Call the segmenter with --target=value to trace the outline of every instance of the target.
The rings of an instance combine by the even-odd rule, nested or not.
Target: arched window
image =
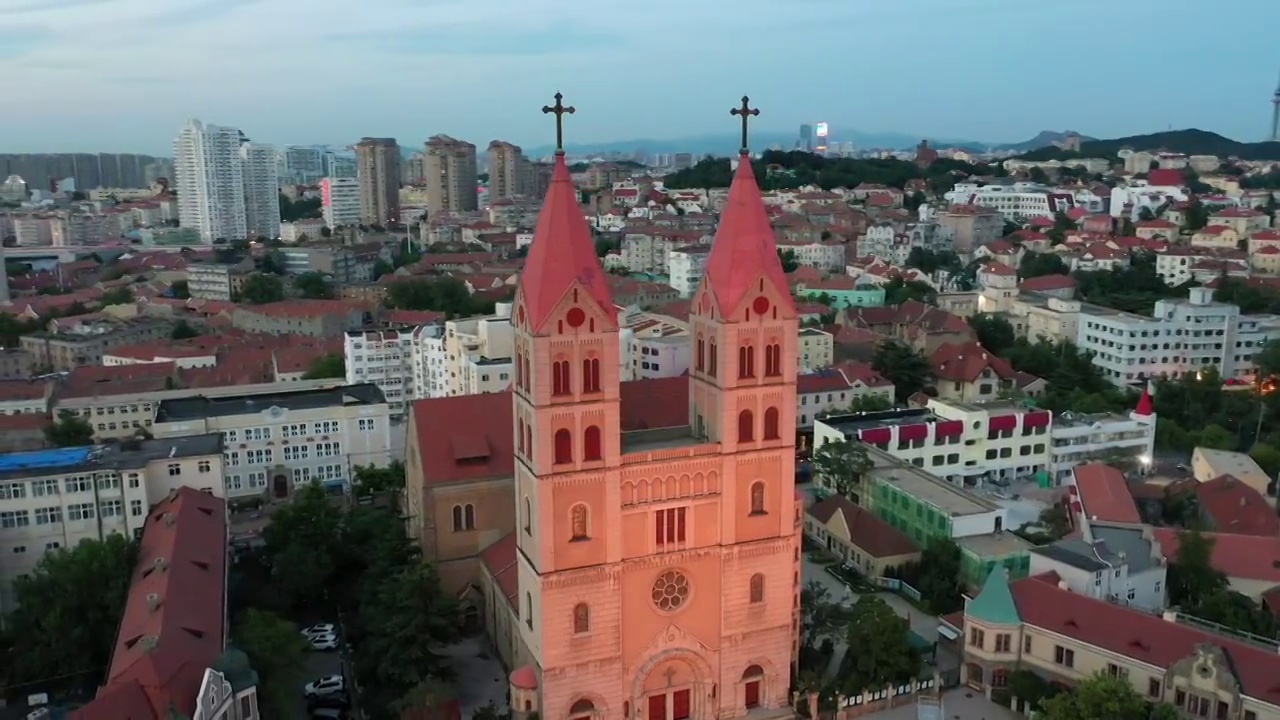
[[[464,522],[463,509],[461,505],[455,505],[452,509],[452,531],[457,532],[462,531]]]
[[[583,393],[589,393],[600,392],[600,361],[596,358],[583,359]]]
[[[594,705],[590,700],[582,699],[574,703],[570,709],[570,720],[582,720],[591,716],[595,710]],[[581,604],[581,607],[585,610],[586,606]],[[576,613],[575,615],[575,624],[576,622]]]
[[[739,413],[738,424],[738,442],[751,442],[754,438],[754,421],[752,412],[749,410],[744,410]]]
[[[516,387],[520,389],[524,389],[524,360],[523,353],[517,350],[516,363]]]
[[[585,603],[579,603],[574,607],[573,614],[573,623],[574,633],[579,634],[588,632],[590,628],[589,621],[589,606]],[[588,703],[585,712],[589,714],[593,708],[588,701],[581,701],[574,705],[571,715],[584,714],[580,711],[578,706],[584,702]]]
[[[554,463],[559,464],[568,463],[572,462],[572,442],[570,430],[562,428],[555,433],[554,440]]]
[[[742,677],[744,697],[744,703],[747,708],[757,708],[760,704],[760,693],[762,681],[764,675],[763,670],[759,665],[751,665],[744,672]]]
[[[757,481],[750,486],[750,513],[754,515],[766,514],[765,501],[765,484],[761,481]]]
[[[522,354],[523,362],[525,367],[524,382],[524,390],[529,391],[531,384],[531,372],[532,370],[527,351]]]
[[[698,337],[696,341],[696,370],[700,372],[705,371],[705,360],[704,356],[705,350],[705,342],[702,337]]]
[[[779,344],[771,343],[765,347],[765,377],[776,377],[782,375],[781,362],[781,348]]]
[[[526,496],[524,499],[524,524],[523,526],[525,533],[531,535],[531,527],[532,515],[530,499]]]
[[[476,529],[475,518],[475,509],[473,504],[466,504],[464,507],[464,516],[463,521],[464,529],[470,531]]]
[[[749,597],[750,603],[755,604],[762,603],[764,599],[764,575],[759,572],[751,576],[749,583]]]
[[[571,513],[571,540],[584,540],[588,538],[588,528],[589,514],[587,506],[583,504],[578,504],[573,506]]]
[[[749,345],[744,345],[739,348],[738,375],[739,378],[754,378],[754,348]]]
[[[558,396],[570,394],[569,365],[568,361],[555,361],[552,368],[553,372],[553,395]]]
[[[533,627],[533,606],[531,593],[526,593],[526,624],[531,630]]]
[[[587,427],[584,433],[584,455],[583,459],[586,461],[596,461],[602,459],[601,432],[598,426],[593,425]]]
[[[519,454],[523,456],[525,453],[525,425],[522,417],[517,420],[517,442]]]
[[[780,439],[779,420],[780,413],[777,407],[770,407],[765,410],[764,419],[763,440],[775,440]]]
[[[534,447],[532,439],[532,424],[525,425],[525,441],[526,453],[528,457],[532,458],[534,450]]]
[[[708,373],[711,377],[715,377],[717,373],[717,345],[713,339],[709,344]]]

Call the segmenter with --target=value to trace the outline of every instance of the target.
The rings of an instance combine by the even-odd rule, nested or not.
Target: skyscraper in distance
[[[1280,83],[1278,83],[1272,98],[1273,111],[1270,140],[1280,142]]]
[[[454,213],[475,211],[478,207],[477,186],[476,148],[474,144],[441,134],[431,137],[425,144],[425,163],[427,187],[427,211],[432,215],[443,212]]]
[[[401,175],[399,146],[394,138],[379,138],[365,137],[355,146],[357,171],[360,193],[361,222],[370,225],[385,225],[399,222],[400,217],[399,194]]]
[[[527,166],[528,162],[524,157],[520,147],[511,143],[495,139],[488,145],[489,201],[528,194],[526,186],[529,173]]]
[[[237,128],[205,124],[192,118],[181,130],[174,143],[174,169],[180,225],[196,229],[205,244],[219,239],[232,240],[246,238],[247,230],[242,157],[240,151],[243,135]]]
[[[809,124],[801,124],[799,132],[799,149],[806,151],[812,150],[813,144],[813,127]]]
[[[279,238],[280,233],[279,179],[277,171],[276,152],[272,146],[245,141],[240,147],[245,204],[247,238],[263,237],[269,239]]]

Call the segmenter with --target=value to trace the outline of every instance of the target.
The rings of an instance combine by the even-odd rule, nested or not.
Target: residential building
[[[1152,703],[1169,703],[1192,717],[1211,717],[1232,720],[1275,720],[1280,717],[1280,692],[1273,679],[1280,675],[1280,657],[1274,645],[1263,647],[1233,636],[1215,634],[1182,622],[1173,610],[1157,615],[1074,592],[1047,573],[1011,583],[1005,573],[996,568],[956,622],[963,655],[961,682],[986,694],[1008,687],[1011,674],[1024,669],[1048,681],[1073,684],[1102,672],[1126,680],[1137,694]]]
[[[32,376],[32,359],[30,353],[20,348],[0,348],[0,379],[26,379]]]
[[[1204,528],[1222,533],[1268,537],[1280,537],[1280,521],[1273,503],[1262,493],[1231,475],[1223,475],[1205,482],[1190,481],[1168,488],[1169,493],[1188,492],[1194,496],[1200,522]]]
[[[619,340],[620,344],[621,377],[627,380],[633,380],[680,376],[687,372],[691,365],[688,323],[660,314],[635,311],[625,311],[620,316]]]
[[[1274,488],[1275,479],[1269,476],[1249,455],[1245,453],[1201,447],[1195,447],[1191,457],[1190,468],[1195,479],[1202,483],[1214,480],[1224,475],[1229,475],[1263,495],[1275,495]]]
[[[245,142],[238,148],[241,158],[246,230],[245,237],[275,239],[280,236],[279,180],[276,172],[275,151],[273,147],[257,143]]]
[[[977,402],[996,400],[1004,393],[1008,393],[1018,388],[1018,374],[1006,360],[986,351],[977,341],[964,343],[947,343],[939,346],[929,359],[933,371],[938,397],[944,401]]]
[[[1237,237],[1247,237],[1257,232],[1265,230],[1271,227],[1271,217],[1262,211],[1247,208],[1233,207],[1226,207],[1212,214],[1209,219],[1210,225],[1227,227],[1234,231]]]
[[[38,332],[22,336],[19,340],[21,348],[30,355],[33,368],[41,372],[55,372],[68,371],[78,366],[101,364],[105,352],[117,346],[168,339],[172,324],[165,320],[146,318],[117,321],[95,317],[84,322],[61,326],[57,330]]]
[[[834,361],[834,340],[832,334],[815,328],[802,328],[798,334],[798,372],[806,372],[830,366]]]
[[[709,255],[710,247],[701,245],[688,245],[670,251],[668,258],[669,284],[679,292],[681,298],[690,298],[696,291],[705,273],[707,259]]]
[[[953,539],[961,550],[961,581],[971,587],[978,586],[993,567],[1002,567],[1015,577],[1025,577],[1029,570],[1029,543],[1008,532],[1008,510],[992,501],[956,486],[912,465],[902,462],[875,448],[868,448],[868,455],[875,467],[863,477],[863,491],[860,504],[910,538],[918,547],[926,547],[935,538]]]
[[[50,397],[54,389],[54,383],[48,379],[16,379],[12,380],[0,380],[0,416],[28,414],[44,415],[48,413]]]
[[[240,150],[244,135],[236,128],[202,124],[199,120],[190,120],[182,129],[174,143],[175,173],[175,187],[178,197],[179,219],[181,226],[198,230],[201,240],[207,244],[219,239],[232,240],[247,238],[247,226],[243,161]]]
[[[400,180],[400,150],[394,138],[376,138],[366,137],[355,145],[360,208],[360,222],[367,225],[386,225],[399,222],[400,216],[399,196]]]
[[[797,296],[813,300],[824,299],[832,308],[879,307],[884,305],[886,296],[885,288],[865,277],[854,277],[847,275],[838,275],[818,280],[796,282],[794,289]]]
[[[412,370],[413,352],[413,331],[384,330],[380,331],[355,331],[344,333],[344,360],[347,384],[374,383],[383,393],[393,417],[400,417],[406,412],[407,402],[417,397],[413,384],[414,374]]]
[[[294,244],[322,239],[322,231],[326,226],[323,220],[312,218],[305,218],[296,221],[281,223],[280,230],[280,239],[283,244]]]
[[[361,223],[361,182],[355,178],[335,178],[327,177],[321,180],[322,212],[325,225],[331,230],[343,226],[355,226]]]
[[[519,146],[504,141],[494,140],[488,145],[488,170],[489,174],[488,195],[490,203],[499,199],[527,195],[526,180],[528,174],[527,163]],[[432,182],[428,182],[429,188]]]
[[[248,273],[243,268],[250,265],[219,263],[189,262],[186,267],[186,276],[190,297],[194,299],[230,302],[236,297],[245,277]]]
[[[234,326],[242,330],[273,335],[299,334],[314,337],[335,337],[345,332],[364,328],[371,321],[371,313],[359,307],[336,300],[309,300],[296,299],[250,306],[245,305],[237,306],[232,312],[232,321]]]
[[[864,398],[877,398],[887,406],[894,405],[894,385],[867,364],[854,361],[847,361],[835,366],[797,375],[797,427],[801,429],[811,429],[816,419],[830,415],[846,415],[852,404]]]
[[[311,272],[317,272],[331,277],[335,283],[346,285],[367,282],[372,279],[372,271],[375,260],[358,252],[356,248],[347,245],[314,243],[310,244],[280,247],[276,252],[280,255],[286,274],[299,275]]]
[[[0,566],[0,606],[8,613],[14,605],[10,586],[15,578],[34,569],[46,552],[71,547],[85,539],[102,539],[115,532],[131,538],[141,533],[149,508],[183,485],[222,498],[224,482],[221,436],[204,434],[162,440],[137,440],[80,447],[46,449],[0,455],[0,485],[4,490],[0,506],[0,542],[5,552]]]
[[[1075,593],[1149,612],[1163,612],[1167,606],[1167,563],[1160,544],[1148,527],[1115,527],[1087,521],[1081,524],[1082,534],[1078,537],[1069,537],[1047,545],[1033,548],[1030,552],[1030,575],[1052,572]]]
[[[411,361],[413,377],[412,384],[415,391],[415,399],[447,397],[450,389],[444,331],[444,324],[425,324],[412,331],[412,341],[413,355]]]
[[[1126,477],[1120,470],[1100,462],[1091,462],[1075,467],[1068,482],[1069,515],[1075,527],[1083,532],[1085,523],[1100,522],[1138,526],[1141,522],[1141,516],[1128,485]]]
[[[1059,207],[1046,189],[1033,183],[1018,183],[1012,186],[994,185],[980,185],[970,182],[956,184],[955,188],[946,194],[946,199],[954,206],[973,205],[995,209],[1004,218],[1015,221],[1025,221],[1037,217],[1052,218],[1057,210],[1067,210],[1071,206]]]
[[[458,380],[459,393],[465,395],[503,392],[510,389],[514,370],[512,358],[489,358],[478,356],[466,356],[464,360]]]
[[[257,497],[288,498],[298,485],[316,481],[348,487],[355,465],[386,466],[392,459],[390,408],[378,387],[371,383],[324,389],[309,389],[263,394],[215,397],[195,396],[163,400],[157,404],[152,432],[160,439],[218,432],[223,439],[226,472],[225,489],[227,499]]]
[[[1086,414],[1067,411],[1056,416],[1051,427],[1050,462],[1053,484],[1058,485],[1069,479],[1074,468],[1082,463],[1097,459],[1126,458],[1137,459],[1139,467],[1149,463],[1154,459],[1156,416],[1152,409],[1150,397],[1145,390],[1134,410],[1126,415],[1111,413]]]
[[[449,321],[445,323],[444,343],[447,391],[448,395],[467,395],[469,387],[476,387],[470,381],[469,366],[481,366],[484,361],[503,360],[510,361],[514,356],[514,335],[511,316],[511,303],[498,303],[494,315]],[[486,382],[483,387],[492,387]]]
[[[313,184],[325,175],[325,151],[316,147],[287,147],[279,153],[281,173],[287,182],[293,184]]]
[[[1080,350],[1094,353],[1094,362],[1111,382],[1121,386],[1130,386],[1160,377],[1177,378],[1215,365],[1223,378],[1250,382],[1255,372],[1253,359],[1269,339],[1280,337],[1280,320],[1270,316],[1241,316],[1238,306],[1214,301],[1212,288],[1192,287],[1187,300],[1164,299],[1157,302],[1152,316],[1138,315],[1082,303],[1077,342]]]
[[[835,556],[843,564],[854,567],[858,573],[868,578],[879,578],[891,574],[897,575],[910,563],[920,562],[921,549],[906,535],[874,514],[840,495],[834,495],[816,503],[806,511],[805,534],[814,542]]]
[[[1206,532],[1202,535],[1213,543],[1210,561],[1212,567],[1226,575],[1230,589],[1259,602],[1276,601],[1277,588],[1280,584],[1280,537],[1210,532]],[[1179,540],[1182,530],[1174,527],[1157,527],[1152,530],[1166,558],[1177,558],[1179,550]],[[1276,606],[1271,604],[1273,611]]]
[[[476,156],[476,148],[473,144],[455,139],[447,135],[437,135],[430,138],[425,145],[428,199],[427,204],[428,212],[432,217],[439,213],[458,213],[473,212],[478,209]]]
[[[71,720],[160,720],[178,715],[207,720],[257,720],[261,717],[257,696],[257,676],[243,651],[227,648],[227,561],[228,521],[226,504],[220,499],[183,486],[153,507],[142,530],[138,554],[105,681],[93,700],[70,713]]]
[[[1030,477],[1048,477],[1049,457],[1048,449],[1052,419],[1050,412],[1004,401],[978,404],[930,399],[927,408],[907,409],[829,416],[814,423],[814,448],[819,448],[827,442],[849,439],[879,449],[897,460],[919,468],[955,484],[978,484],[995,479],[1009,480]]]
[[[505,450],[514,456],[513,531],[486,549],[479,584],[498,654],[516,668],[508,677],[513,706],[548,717],[617,712],[613,708],[647,708],[650,717],[790,717],[791,666],[797,647],[800,512],[794,496],[794,435],[781,430],[793,426],[796,316],[776,252],[772,231],[748,162],[740,162],[690,321],[694,362],[688,378],[643,381],[684,385],[687,399],[649,421],[648,430],[624,431],[640,414],[624,406],[615,308],[562,153],[555,156],[554,173],[514,304],[516,374]],[[458,436],[444,458],[468,461],[474,472],[495,453],[487,440]],[[464,534],[477,533],[482,505],[440,519]],[[753,477],[741,487],[720,480],[749,464]],[[422,514],[410,500],[407,515]]]

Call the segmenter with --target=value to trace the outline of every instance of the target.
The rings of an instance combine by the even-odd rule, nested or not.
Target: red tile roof
[[[435,485],[484,478],[505,478],[514,474],[512,394],[507,392],[417,400],[412,403],[412,417],[426,485]],[[682,426],[688,424],[688,377],[679,376],[620,383],[622,431]]]
[[[107,678],[96,699],[71,715],[76,720],[158,720],[169,717],[170,707],[184,715],[193,716],[202,676],[224,650],[224,620],[226,540],[226,507],[221,498],[184,486],[152,508],[146,521],[135,569]]]
[[[0,380],[0,401],[12,401],[35,400],[44,398],[49,388],[48,382],[42,381],[19,380]]]
[[[798,395],[848,390],[851,385],[842,373],[827,371],[814,372],[798,374],[796,378],[797,391]]]
[[[763,276],[781,297],[782,311],[795,312],[787,280],[778,257],[774,236],[752,169],[749,157],[743,154],[740,158],[712,245],[705,272],[709,287],[722,315],[733,313],[753,285]]]
[[[484,550],[480,556],[481,561],[493,576],[501,590],[513,607],[517,606],[518,584],[517,548],[515,532],[510,532]]]
[[[1010,589],[1020,617],[1028,625],[1072,638],[1095,647],[1162,668],[1168,668],[1183,658],[1194,655],[1198,645],[1206,644],[1219,647],[1229,655],[1243,694],[1274,705],[1280,705],[1280,655],[1226,636],[1212,634],[1181,623],[1062,589],[1053,581],[1037,576],[1012,583]]]
[[[1270,582],[1280,584],[1280,538],[1263,536],[1207,532],[1201,534],[1214,541],[1211,563],[1218,570],[1233,578]],[[1179,546],[1178,528],[1152,528],[1153,534],[1160,544],[1162,553],[1169,559],[1176,558]]]
[[[1149,171],[1147,179],[1149,184],[1153,186],[1162,186],[1181,187],[1185,181],[1182,174],[1178,169],[1168,169],[1158,168]]]
[[[955,382],[974,382],[985,369],[989,369],[1002,379],[1012,379],[1015,371],[1006,360],[987,351],[977,342],[971,341],[964,343],[945,343],[938,347],[931,357],[930,361],[937,379]]]
[[[813,505],[808,512],[825,525],[838,513],[842,514],[853,544],[873,557],[880,558],[906,555],[919,552],[920,548],[906,535],[896,528],[855,504],[843,496],[834,495]]]
[[[1046,292],[1077,287],[1074,279],[1068,275],[1050,274],[1026,279],[1019,284],[1019,290],[1030,292]]]
[[[1215,530],[1222,533],[1276,537],[1280,532],[1280,519],[1273,508],[1257,490],[1231,475],[1222,475],[1210,481],[1199,483],[1193,488],[1202,510],[1212,519]]]
[[[1101,463],[1089,463],[1074,467],[1073,473],[1075,485],[1087,516],[1092,520],[1131,523],[1141,523],[1141,518],[1129,490],[1124,474],[1117,469]]]
[[[520,292],[527,312],[529,326],[537,332],[572,287],[579,285],[607,315],[614,306],[604,272],[595,251],[595,243],[578,203],[579,197],[568,170],[563,153],[555,156],[551,182],[540,212],[520,284]]]

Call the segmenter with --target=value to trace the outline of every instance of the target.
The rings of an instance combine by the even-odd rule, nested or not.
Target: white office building
[[[235,128],[203,124],[194,118],[183,127],[174,143],[175,177],[180,225],[197,230],[203,242],[212,243],[219,238],[230,240],[246,238],[247,230],[242,156],[240,150],[243,139],[242,133]]]
[[[426,325],[414,330],[412,367],[413,373],[413,385],[416,395],[414,399],[437,398],[450,396],[444,325]]]
[[[1011,186],[995,185],[980,185],[970,182],[956,184],[952,191],[947,192],[944,197],[950,205],[973,205],[993,208],[1006,218],[1012,220],[1027,220],[1037,217],[1053,218],[1056,211],[1069,209],[1070,205],[1061,205],[1058,198],[1052,197],[1049,189],[1034,183],[1017,183]]]
[[[405,412],[407,403],[416,398],[413,367],[413,331],[382,330],[378,331],[355,331],[346,333],[344,340],[344,356],[346,371],[346,379],[349,384],[374,383],[381,389],[387,401],[392,416],[402,416]]]
[[[1254,357],[1269,340],[1280,337],[1280,316],[1241,316],[1238,306],[1213,301],[1213,289],[1199,287],[1190,289],[1188,300],[1168,299],[1157,301],[1151,317],[1090,305],[1082,305],[1077,338],[1079,349],[1094,353],[1093,362],[1112,383],[1121,386],[1134,386],[1159,377],[1175,378],[1216,366],[1222,378],[1250,382],[1255,372]]]
[[[1150,462],[1154,452],[1156,416],[1151,410],[1149,398],[1139,403],[1139,407],[1126,415],[1105,413],[1091,414],[1065,412],[1055,417],[1051,428],[1050,463],[1054,486],[1061,485],[1070,479],[1074,468],[1081,464],[1096,460],[1106,461],[1112,457],[1126,456],[1134,459],[1140,468]]]
[[[359,182],[355,177],[345,178],[326,177],[320,182],[322,197],[322,209],[325,225],[332,229],[341,226],[351,226],[360,224],[360,205]]]
[[[280,223],[279,186],[274,149],[269,145],[247,142],[240,146],[245,204],[247,237],[274,239],[280,236]]]
[[[709,255],[710,247],[701,245],[684,246],[670,252],[668,257],[669,285],[678,291],[682,298],[691,298],[705,273],[707,259]]]

